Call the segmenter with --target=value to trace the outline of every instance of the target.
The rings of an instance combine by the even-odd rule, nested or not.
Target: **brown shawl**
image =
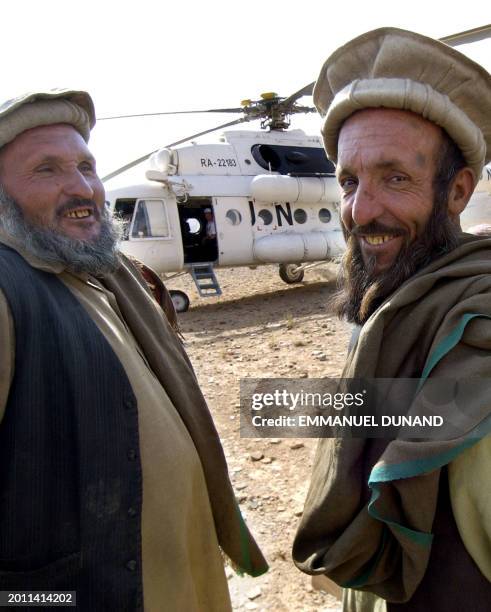
[[[268,566],[262,554],[244,522],[234,496],[222,447],[209,411],[186,353],[164,314],[156,302],[137,268],[124,257],[122,263],[117,272],[100,280],[114,295],[125,320],[143,351],[150,366],[164,388],[181,417],[192,438],[202,463],[220,546],[238,569],[254,576],[264,573]]]

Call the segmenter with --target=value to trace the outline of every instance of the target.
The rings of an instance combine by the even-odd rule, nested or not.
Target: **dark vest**
[[[130,611],[142,609],[141,515],[142,497],[142,478],[139,448],[137,403],[126,374],[107,341],[81,305],[57,276],[33,268],[15,251],[0,244],[0,286],[10,306],[15,329],[15,369],[3,420],[0,424],[0,590],[77,590],[77,609],[85,611]]]
[[[440,476],[437,508],[432,530],[434,537],[428,567],[422,580],[410,600],[403,604],[387,603],[387,612],[488,612],[491,608],[491,584],[483,574],[467,551],[461,538],[452,512],[447,468],[443,467]]]

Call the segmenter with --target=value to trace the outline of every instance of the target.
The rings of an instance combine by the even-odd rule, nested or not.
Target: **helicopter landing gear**
[[[285,283],[289,284],[298,283],[302,281],[304,276],[304,271],[302,267],[296,264],[279,264],[279,276]]]
[[[187,312],[190,304],[190,300],[185,292],[177,290],[170,290],[169,292],[175,309],[177,313]]]

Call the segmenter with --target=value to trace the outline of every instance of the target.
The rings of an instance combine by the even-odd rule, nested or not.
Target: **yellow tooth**
[[[83,218],[88,217],[90,213],[89,213],[88,209],[86,209],[82,210],[70,211],[67,215],[67,217],[72,218]]]
[[[372,236],[367,236],[365,237],[368,243],[372,245],[378,245],[386,242],[390,240],[391,240],[392,236],[388,235],[370,235]]]

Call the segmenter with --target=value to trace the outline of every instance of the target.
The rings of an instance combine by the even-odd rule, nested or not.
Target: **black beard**
[[[121,233],[119,224],[115,223],[105,207],[100,214],[101,227],[98,236],[94,239],[89,241],[72,238],[64,234],[55,226],[47,226],[31,223],[25,217],[18,203],[0,188],[0,227],[21,246],[25,252],[51,265],[61,264],[65,268],[74,273],[87,273],[96,276],[101,276],[115,271],[118,267],[120,262],[118,246]],[[97,205],[91,200],[72,199],[64,205],[61,212],[77,206],[88,206],[97,214]]]
[[[336,315],[350,322],[362,325],[384,301],[408,279],[431,262],[452,250],[458,245],[458,237],[460,230],[449,218],[445,204],[435,201],[431,215],[421,236],[402,247],[390,269],[378,274],[374,273],[375,257],[365,263],[362,256],[358,238],[344,230],[347,243],[347,249],[343,257],[338,278],[338,290],[330,303]],[[366,233],[387,234],[394,233],[375,221],[367,225],[358,228],[358,232]]]

